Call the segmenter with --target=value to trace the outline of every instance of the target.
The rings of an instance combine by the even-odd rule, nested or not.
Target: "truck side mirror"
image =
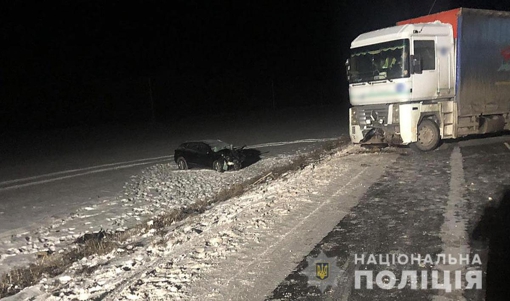
[[[422,72],[421,57],[419,56],[411,55],[411,60],[412,74],[422,74]]]

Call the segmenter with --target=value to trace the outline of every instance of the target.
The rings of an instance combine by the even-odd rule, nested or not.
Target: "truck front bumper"
[[[428,116],[441,116],[436,113],[441,111],[440,104],[425,104],[421,103],[405,103],[399,104],[377,105],[358,106],[350,108],[349,118],[350,126],[349,130],[350,132],[351,142],[359,144],[379,144],[384,143],[390,145],[406,145],[418,141],[417,128],[422,114],[427,113]],[[441,139],[443,134],[440,127]]]
[[[380,144],[395,145],[399,145],[403,144],[402,138],[398,132],[399,126],[395,125],[387,125],[373,126],[362,130],[359,125],[351,125],[351,134],[350,132],[351,141],[356,144]]]

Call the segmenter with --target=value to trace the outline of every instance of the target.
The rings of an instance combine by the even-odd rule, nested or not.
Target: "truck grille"
[[[370,127],[374,122],[373,118],[378,122],[383,121],[383,125],[388,123],[388,105],[371,105],[369,106],[360,106],[356,108],[357,117],[359,125],[363,128]]]

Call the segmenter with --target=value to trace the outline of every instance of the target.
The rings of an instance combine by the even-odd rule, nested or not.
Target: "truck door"
[[[453,66],[454,57],[453,51],[454,45],[451,36],[437,36],[436,43],[436,49],[438,69],[438,97],[443,98],[452,97],[454,94],[454,85],[453,87],[454,80],[453,73],[454,75]]]
[[[412,96],[413,100],[421,100],[437,98],[438,86],[438,74],[436,58],[436,46],[435,37],[421,37],[413,39],[413,43],[414,59],[417,59],[421,61],[422,73],[413,73]]]

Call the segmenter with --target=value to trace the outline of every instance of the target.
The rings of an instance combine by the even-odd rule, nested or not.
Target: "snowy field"
[[[47,221],[34,231],[15,234],[11,238],[0,243],[0,272],[3,273],[16,266],[24,266],[34,261],[37,252],[62,252],[78,238],[87,233],[97,232],[102,229],[108,231],[123,231],[136,225],[141,222],[176,209],[184,210],[192,204],[199,201],[212,199],[222,189],[261,175],[274,167],[288,164],[295,155],[283,155],[281,156],[264,159],[238,172],[230,172],[220,173],[206,169],[194,169],[183,171],[178,170],[175,163],[159,164],[148,168],[142,171],[141,175],[133,176],[130,182],[126,183],[123,195],[108,200],[104,200],[97,204],[80,208],[70,216],[60,219],[51,219]]]
[[[325,142],[343,135],[343,127],[338,118],[338,108],[329,107],[277,112],[264,116],[249,115],[217,120],[190,120],[190,124],[137,126],[104,129],[73,129],[35,134],[26,133],[2,135],[4,143],[0,146],[0,261],[0,275],[15,268],[24,267],[40,258],[56,253],[63,254],[76,247],[75,241],[84,235],[101,231],[121,233],[127,229],[147,223],[156,216],[176,210],[186,210],[194,203],[212,199],[221,190],[262,176],[270,170],[287,164],[301,154],[310,152]],[[183,140],[218,138],[238,145],[247,144],[250,148],[262,151],[262,160],[238,172],[217,173],[207,169],[177,170],[172,158],[173,150]]]
[[[8,239],[0,242],[0,272],[5,273],[15,268],[25,267],[35,262],[36,258],[58,253],[63,254],[77,247],[76,240],[87,234],[96,233],[102,229],[109,233],[120,233],[141,224],[152,223],[154,217],[163,215],[173,211],[184,211],[196,202],[211,200],[222,190],[263,176],[275,168],[284,166],[303,154],[311,153],[321,143],[298,147],[294,153],[265,158],[237,172],[218,173],[212,170],[204,169],[178,170],[175,163],[158,164],[144,169],[140,175],[133,176],[130,181],[125,184],[123,194],[111,199],[105,200],[91,206],[84,206],[65,218],[49,219],[43,223],[34,231],[15,234]],[[143,237],[150,237],[154,235],[155,229],[148,233],[144,233]]]
[[[224,266],[228,262],[241,263],[256,255],[263,261],[265,253],[272,252],[271,246],[281,241],[307,217],[317,213],[318,209],[336,212],[327,208],[338,205],[329,201],[329,196],[320,197],[336,178],[346,187],[332,187],[337,191],[336,195],[355,194],[356,190],[364,190],[361,179],[373,176],[373,172],[368,173],[363,167],[352,180],[346,181],[353,173],[343,174],[353,166],[359,167],[359,161],[364,160],[383,166],[389,163],[396,155],[388,154],[374,158],[374,154],[358,154],[356,148],[351,146],[301,170],[285,174],[277,180],[256,186],[249,192],[214,206],[205,212],[170,226],[171,230],[162,237],[151,231],[129,239],[120,247],[106,255],[85,257],[76,262],[63,274],[54,278],[45,278],[38,284],[10,298],[16,300],[33,296],[35,300],[86,300],[97,298],[108,300],[190,300],[222,300],[225,292],[220,291],[226,279],[242,272],[234,270],[230,273],[213,274],[233,267]],[[288,163],[289,156],[263,160],[240,173],[229,173],[219,174],[207,171],[176,171],[167,165],[156,166],[147,170],[131,189],[136,194],[120,200],[122,206],[113,205],[116,209],[109,219],[109,226],[124,227],[162,211],[161,207],[185,206],[197,198],[212,196],[223,185],[229,185],[256,175],[277,165]],[[56,245],[89,227],[89,222],[103,220],[114,202],[106,202],[94,208],[86,208],[78,215],[45,231],[60,235],[46,235]],[[189,190],[191,183],[202,189]],[[298,252],[294,255],[298,261],[303,257]],[[308,248],[314,247],[306,243],[299,242]],[[326,234],[330,229],[328,224],[324,229]],[[235,268],[247,268],[241,265]]]
[[[85,128],[75,128],[47,131],[2,134],[0,146],[0,242],[16,234],[34,230],[42,223],[51,218],[66,218],[69,214],[85,206],[92,206],[105,200],[110,200],[123,193],[125,183],[133,175],[137,175],[148,166],[173,162],[173,151],[182,142],[191,140],[218,139],[240,146],[245,144],[254,147],[260,146],[266,158],[283,154],[292,154],[307,143],[291,143],[297,141],[338,137],[346,133],[347,125],[347,112],[338,107],[316,107],[266,112],[262,114],[258,112],[232,116],[222,116],[196,117],[162,123],[97,126]]]

